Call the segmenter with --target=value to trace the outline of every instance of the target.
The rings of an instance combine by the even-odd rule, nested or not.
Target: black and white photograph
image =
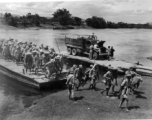
[[[152,0],[1,0],[0,3],[0,120],[113,120],[136,119],[152,119]]]

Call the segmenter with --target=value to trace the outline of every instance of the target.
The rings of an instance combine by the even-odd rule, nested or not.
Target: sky
[[[76,0],[40,0],[13,0],[0,0],[0,9],[2,13],[9,12],[13,14],[20,15],[25,15],[28,13],[36,14],[36,13],[42,16],[51,17],[54,12],[58,9],[66,8],[70,13],[74,16],[80,17],[84,19],[94,16],[102,17],[103,18],[107,21],[118,22],[137,23],[143,23],[152,22],[152,0]]]

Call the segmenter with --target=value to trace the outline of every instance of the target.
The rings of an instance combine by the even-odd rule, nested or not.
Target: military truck
[[[97,36],[94,36],[94,38],[90,37],[92,36],[86,35],[74,35],[70,36],[65,36],[65,43],[67,47],[68,54],[70,55],[74,55],[74,56],[82,54],[88,54],[89,56],[90,48],[91,44],[93,47],[95,44],[98,45],[98,49],[94,49],[93,55],[93,59],[95,60],[101,58],[101,57],[103,58],[107,58],[108,54],[107,52],[107,48],[106,48],[102,45],[106,42],[105,41],[99,40],[97,40]]]

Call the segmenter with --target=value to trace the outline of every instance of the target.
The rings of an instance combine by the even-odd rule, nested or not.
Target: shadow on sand
[[[138,91],[135,90],[134,93],[136,97],[136,98],[147,99],[147,97],[146,97],[141,94],[146,94],[144,92]]]
[[[129,106],[128,109],[130,110],[135,109],[139,109],[141,107],[137,106]]]
[[[79,97],[75,97],[75,101],[78,101],[83,99],[85,97],[81,96]]]

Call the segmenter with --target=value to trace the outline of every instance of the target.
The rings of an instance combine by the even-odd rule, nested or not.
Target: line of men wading
[[[135,92],[135,89],[138,89],[141,81],[142,83],[142,79],[141,75],[137,74],[135,71],[134,67],[132,67],[128,70],[126,71],[124,76],[121,82],[120,83],[119,91],[117,92],[115,92],[115,86],[118,86],[117,77],[117,72],[118,70],[109,65],[107,72],[103,75],[104,80],[101,80],[101,83],[104,83],[105,87],[105,90],[101,91],[102,96],[105,91],[106,93],[107,98],[111,98],[110,97],[109,91],[111,87],[112,89],[112,95],[118,97],[118,99],[122,98],[121,99],[120,103],[119,108],[122,108],[122,104],[125,102],[126,103],[125,106],[127,112],[129,111],[128,108],[129,95]],[[81,86],[83,87],[87,82],[91,82],[90,83],[89,89],[96,90],[96,83],[100,81],[99,74],[99,69],[97,64],[92,65],[84,71],[83,68],[83,66],[81,64],[78,66],[74,64],[69,70],[67,74],[67,81],[66,83],[68,87],[68,91],[69,99],[75,101],[74,92],[76,90]]]
[[[18,40],[11,39],[7,40],[1,40],[0,43],[0,51],[2,58],[3,58],[7,61],[11,61],[16,62],[17,65],[21,63],[23,63],[27,74],[28,70],[29,70],[30,74],[32,70],[34,71],[36,75],[39,75],[39,73],[38,71],[40,70],[44,72],[45,72],[45,77],[49,78],[48,79],[54,74],[61,73],[61,72],[63,68],[62,55],[57,55],[54,49],[55,48],[50,48],[47,46],[43,47],[45,46],[42,44],[38,47],[37,45],[32,43],[33,42],[18,42]],[[25,72],[23,68],[23,72],[25,75]]]

